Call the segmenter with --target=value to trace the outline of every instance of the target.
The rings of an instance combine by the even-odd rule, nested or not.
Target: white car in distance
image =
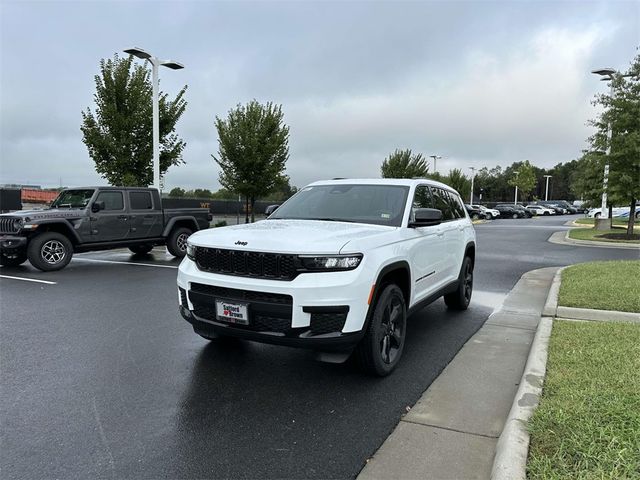
[[[500,211],[493,209],[487,207],[483,205],[473,204],[472,207],[477,208],[481,210],[485,216],[485,218],[490,220],[499,216],[500,216]]]
[[[529,206],[524,207],[534,215],[540,216],[544,216],[555,215],[556,211],[552,209],[544,207],[540,205],[527,205]]]

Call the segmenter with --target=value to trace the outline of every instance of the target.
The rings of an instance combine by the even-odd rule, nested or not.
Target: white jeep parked
[[[212,339],[229,336],[275,344],[304,347],[317,351],[319,360],[340,363],[353,353],[366,371],[382,376],[388,374],[397,366],[405,344],[407,316],[442,296],[450,309],[467,309],[471,298],[476,247],[474,229],[458,193],[442,183],[426,180],[382,179],[342,179],[317,182],[303,188],[266,219],[255,223],[199,231],[189,236],[187,256],[180,264],[177,281],[181,314],[203,338]]]

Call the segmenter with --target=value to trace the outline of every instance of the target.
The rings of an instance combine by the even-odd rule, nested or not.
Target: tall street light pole
[[[607,196],[609,165],[608,163],[611,150],[612,127],[611,122],[608,123],[607,136],[606,163],[604,169],[603,184],[603,188],[601,210],[600,219],[608,219]],[[613,76],[616,72],[616,70],[612,68],[602,68],[604,69],[594,70],[590,73],[596,74],[602,76],[601,81],[610,81],[610,97],[612,98],[614,93],[613,86]]]
[[[433,169],[434,173],[437,173],[436,163],[437,159],[441,159],[443,157],[436,155],[430,155],[430,159],[431,157],[433,160]]]
[[[475,167],[469,167],[472,172],[471,183],[471,189],[470,200],[469,205],[473,204],[474,183],[475,173]]]
[[[135,47],[124,50],[125,53],[132,55],[149,62],[152,66],[152,108],[153,114],[152,123],[153,163],[153,187],[160,190],[159,128],[159,77],[158,72],[159,66],[164,66],[168,68],[176,70],[184,68],[181,63],[169,60],[162,60],[154,56],[140,48]]]
[[[544,178],[546,178],[545,198],[545,201],[548,201],[548,195],[549,183],[549,179],[553,177],[550,175],[544,175]]]
[[[518,187],[517,182],[515,186],[515,190],[514,205],[518,204],[517,203],[518,193]],[[516,178],[516,180],[519,173],[519,171],[515,171]]]

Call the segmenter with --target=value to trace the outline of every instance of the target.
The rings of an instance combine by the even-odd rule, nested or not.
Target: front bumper
[[[0,251],[9,253],[19,249],[24,249],[27,245],[27,238],[25,237],[13,235],[0,235]]]
[[[179,268],[178,278],[180,313],[197,331],[205,333],[210,332],[274,344],[294,346],[323,350],[339,350],[351,348],[360,341],[364,334],[365,321],[368,311],[368,301],[373,275],[363,264],[352,271],[308,273],[301,274],[291,281],[270,280],[209,273],[198,270],[194,262],[185,257]],[[217,319],[215,313],[215,303],[217,299],[234,300],[248,305],[250,325],[230,324]]]

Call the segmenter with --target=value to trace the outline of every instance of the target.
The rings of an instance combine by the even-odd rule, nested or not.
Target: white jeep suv
[[[428,180],[379,179],[318,181],[302,189],[266,219],[255,223],[199,231],[189,236],[187,256],[180,265],[177,279],[180,312],[200,336],[209,339],[230,336],[274,344],[304,347],[315,350],[320,360],[343,363],[353,352],[366,371],[379,375],[387,375],[396,367],[404,349],[407,316],[442,296],[449,308],[460,310],[468,307],[472,292],[475,255],[475,231],[457,192],[444,184]]]

